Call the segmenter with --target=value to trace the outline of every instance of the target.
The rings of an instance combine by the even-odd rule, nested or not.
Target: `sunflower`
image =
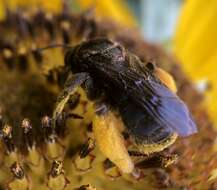
[[[190,77],[194,80],[196,84],[201,84],[206,87],[206,104],[210,114],[215,122],[217,122],[216,118],[217,114],[217,104],[216,99],[217,93],[216,76],[217,78],[216,72],[217,50],[216,46],[217,38],[217,29],[216,25],[217,13],[217,1],[212,0],[205,2],[198,0],[193,0],[187,1],[183,5],[180,17],[178,21],[176,33],[174,39],[174,51],[177,56],[180,60],[184,68]]]
[[[0,26],[1,35],[0,40],[0,161],[0,188],[13,190],[22,189],[57,189],[98,190],[133,189],[137,190],[148,189],[200,189],[215,188],[217,185],[215,181],[217,161],[215,140],[216,136],[212,121],[209,117],[204,101],[205,95],[196,89],[191,77],[192,76],[181,57],[181,53],[176,55],[181,59],[182,63],[166,52],[163,48],[145,41],[134,27],[135,21],[123,1],[97,1],[96,11],[97,19],[92,11],[88,10],[78,14],[73,13],[66,4],[67,1],[27,1],[6,1],[1,1],[2,11]],[[153,155],[138,157],[131,155],[140,175],[121,175],[117,168],[106,158],[102,154],[97,147],[93,149],[92,133],[93,105],[87,99],[81,88],[76,95],[70,98],[63,112],[58,119],[55,128],[51,127],[53,121],[51,117],[54,105],[58,95],[63,87],[67,72],[64,66],[64,49],[52,49],[42,52],[38,48],[57,43],[74,45],[82,41],[101,36],[111,38],[118,42],[135,54],[143,61],[155,60],[156,64],[173,75],[177,85],[179,95],[188,105],[199,128],[199,133],[189,138],[180,139],[159,155]],[[81,10],[92,5],[91,1],[67,2],[75,7],[79,6]],[[171,155],[178,155],[177,164],[172,163]],[[117,22],[113,21],[116,17]]]

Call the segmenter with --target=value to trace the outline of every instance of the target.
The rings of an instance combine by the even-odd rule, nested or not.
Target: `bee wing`
[[[139,74],[129,69],[122,77],[121,81],[125,81],[125,88],[126,92],[130,98],[132,100],[140,106],[142,106],[150,116],[154,117],[159,124],[169,128],[175,131],[181,136],[187,136],[197,132],[197,128],[187,107],[183,101],[179,99],[177,95],[172,92],[165,86],[154,76],[151,73],[143,77]]]

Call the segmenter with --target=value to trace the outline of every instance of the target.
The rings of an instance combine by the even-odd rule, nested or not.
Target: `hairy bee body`
[[[59,98],[54,114],[54,119],[62,111],[71,94],[75,93],[78,86],[82,85],[86,91],[88,98],[96,102],[96,118],[94,123],[95,135],[99,146],[102,152],[115,163],[123,171],[129,174],[133,169],[133,165],[125,147],[121,135],[115,134],[119,131],[113,128],[116,126],[121,126],[121,121],[125,127],[137,146],[140,152],[148,154],[161,151],[172,144],[173,144],[177,136],[187,136],[195,133],[197,129],[187,107],[172,90],[176,88],[168,88],[166,83],[168,76],[161,81],[155,73],[157,73],[154,65],[151,63],[146,64],[141,62],[136,56],[125,50],[122,46],[117,43],[104,38],[100,38],[87,41],[80,44],[69,50],[65,56],[65,64],[70,67],[71,72],[75,75],[68,78],[63,91]],[[118,151],[123,153],[118,156],[113,154],[112,147],[117,147]],[[115,117],[111,112],[119,114],[121,120],[110,119]],[[122,164],[120,161],[121,156],[124,161]],[[127,169],[121,166],[128,165]],[[116,146],[115,141],[120,143]],[[103,138],[101,133],[105,133]],[[159,72],[164,76],[163,72]],[[108,148],[105,147],[108,143]],[[110,138],[114,138],[112,141]]]
[[[70,65],[72,72],[87,72],[93,79],[94,86],[105,96],[103,100],[113,108],[119,111],[121,117],[130,134],[134,136],[138,142],[156,143],[161,141],[170,137],[175,133],[182,136],[187,136],[197,131],[196,127],[186,106],[182,101],[153,74],[153,68],[147,67],[135,56],[128,52],[120,45],[107,39],[97,39],[82,43],[67,53],[65,61],[67,65]]]
[[[152,63],[143,64],[137,57],[126,50],[122,46],[117,43],[104,38],[90,40],[82,43],[69,50],[65,56],[65,63],[74,75],[69,75],[65,83],[65,87],[59,97],[52,117],[56,120],[63,109],[70,96],[74,94],[80,85],[83,87],[89,99],[95,101],[95,117],[93,120],[93,132],[99,148],[104,154],[108,158],[124,173],[132,173],[134,169],[134,164],[125,145],[124,139],[118,128],[126,128],[131,139],[133,139],[139,151],[148,154],[161,151],[175,142],[177,136],[188,136],[198,131],[186,105],[178,97],[175,93],[176,88],[172,85],[166,83],[172,79],[166,73],[156,69]],[[158,78],[157,72],[164,76]]]

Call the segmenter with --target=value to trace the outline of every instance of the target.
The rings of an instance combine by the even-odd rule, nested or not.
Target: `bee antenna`
[[[51,44],[53,45],[49,45],[42,48],[39,48],[35,49],[35,50],[40,52],[46,50],[56,48],[64,48],[68,49],[73,47],[68,45],[62,44]]]

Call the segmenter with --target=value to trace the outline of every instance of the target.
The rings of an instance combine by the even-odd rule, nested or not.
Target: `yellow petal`
[[[216,99],[217,91],[217,76],[216,72],[217,56],[217,26],[216,22],[217,18],[217,1],[215,0],[202,1],[198,0],[189,0],[184,3],[177,27],[176,34],[174,40],[174,49],[175,53],[182,63],[184,68],[191,78],[195,80],[200,80],[205,79],[210,82],[212,89],[207,93],[206,101],[210,114],[217,123],[217,103]]]

